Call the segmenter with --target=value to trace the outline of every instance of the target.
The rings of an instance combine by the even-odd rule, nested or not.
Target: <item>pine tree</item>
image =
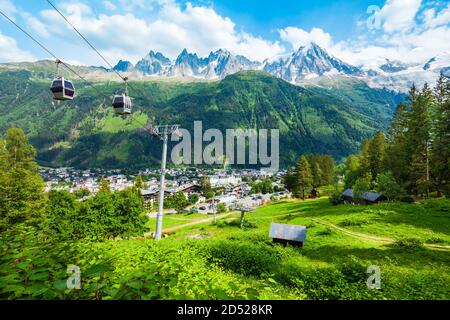
[[[135,180],[134,184],[137,189],[142,190],[146,188],[145,182],[144,181],[141,175],[138,175],[135,179]]]
[[[297,167],[297,189],[303,200],[306,198],[306,191],[310,188],[311,188],[313,180],[311,170],[311,168],[305,156],[301,156],[298,162]]]
[[[401,188],[396,181],[392,173],[392,172],[389,171],[385,173],[380,173],[377,177],[376,181],[377,187],[376,191],[385,196],[386,196],[389,201],[397,198],[401,192]]]
[[[344,184],[346,189],[351,188],[356,181],[360,173],[360,162],[359,158],[355,155],[350,155],[346,160],[345,166],[344,177]]]
[[[364,140],[361,146],[359,154],[359,165],[360,163],[358,176],[360,177],[368,174],[371,173],[370,162],[370,140]]]
[[[317,188],[322,185],[323,179],[324,181],[321,168],[318,162],[315,162],[311,164],[312,183],[312,187]]]
[[[101,177],[99,183],[99,188],[98,192],[101,193],[111,193],[110,185],[108,181],[103,177]]]
[[[431,139],[431,128],[432,124],[430,112],[433,101],[433,97],[432,92],[427,84],[425,84],[421,92],[413,97],[411,97],[412,104],[408,119],[407,145],[408,151],[411,155],[411,178],[412,186],[411,190],[417,193],[428,195],[430,186],[429,163],[429,158]]]
[[[283,179],[283,182],[287,190],[291,191],[289,192],[294,192],[297,186],[297,176],[294,168],[290,167],[289,167],[286,174]]]
[[[377,132],[374,136],[370,141],[368,145],[368,151],[369,171],[371,174],[373,180],[376,180],[378,174],[382,172],[384,168],[386,142],[383,133]]]
[[[212,191],[212,189],[209,178],[207,176],[203,176],[200,181],[200,187],[203,194],[205,195],[210,192]]]
[[[438,194],[439,194],[443,191],[447,196],[450,195],[450,114],[450,81],[448,80],[441,74],[434,91],[435,100],[433,128],[433,139],[431,147],[430,166]]]
[[[334,160],[332,156],[328,155],[322,155],[320,156],[319,157],[319,162],[321,170],[322,176],[322,177],[321,185],[329,185],[334,183],[335,181],[335,173],[336,165]]]
[[[371,187],[372,178],[370,173],[368,173],[363,176],[357,179],[352,187],[353,189],[353,195],[354,199],[359,200],[363,200],[364,194],[365,193],[369,191],[370,191]]]
[[[393,117],[390,128],[387,133],[387,140],[386,153],[384,163],[384,167],[389,171],[391,171],[396,181],[398,181],[403,186],[409,185],[411,156],[407,149],[407,140],[406,136],[408,128],[408,106],[402,103],[398,105]]]
[[[335,163],[333,158],[329,155],[307,155],[306,157],[311,168],[313,176],[313,186],[316,187],[333,184],[334,180]]]
[[[7,130],[5,139],[0,140],[0,230],[5,229],[16,223],[26,223],[31,225],[39,223],[42,219],[47,201],[44,192],[44,183],[39,173],[37,164],[34,160],[36,152],[33,146],[29,144],[26,136],[22,130],[18,128],[11,128]]]

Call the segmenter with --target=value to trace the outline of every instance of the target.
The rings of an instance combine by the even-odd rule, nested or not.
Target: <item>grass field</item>
[[[246,215],[246,229],[238,229],[238,217],[221,221],[216,225],[205,223],[178,229],[166,241],[185,241],[189,238],[203,239],[196,242],[213,249],[215,260],[223,270],[244,277],[241,281],[251,283],[250,279],[264,281],[279,294],[281,298],[300,298],[385,299],[450,299],[450,206],[447,200],[431,200],[413,204],[399,203],[382,203],[370,206],[357,206],[351,205],[331,206],[327,199],[303,201],[284,201],[266,206]],[[303,249],[287,248],[272,245],[268,237],[270,222],[294,224],[307,226],[307,241]],[[366,268],[371,265],[379,266],[382,274],[382,290],[368,290],[366,286]],[[169,228],[174,225],[175,216],[165,220]],[[339,294],[342,285],[348,292]],[[182,222],[176,221],[177,226],[182,226]],[[336,279],[329,279],[334,273]],[[442,248],[426,247],[435,245]],[[338,284],[341,279],[346,284]]]
[[[175,227],[182,226],[189,223],[194,222],[199,222],[205,220],[209,220],[213,219],[213,215],[209,215],[197,213],[184,213],[180,214],[172,214],[164,216],[164,221],[163,225],[164,229],[169,229]],[[150,218],[146,224],[146,228],[147,226],[149,232],[155,231],[156,218]],[[237,213],[233,213],[232,215],[226,214],[216,214],[217,219],[221,219],[225,217],[230,218],[237,215]],[[210,221],[202,223],[207,225]]]
[[[0,294],[2,298],[68,299],[323,299],[450,299],[450,206],[448,200],[430,200],[415,204],[385,203],[369,206],[342,205],[334,207],[325,199],[301,201],[288,200],[261,207],[255,212],[246,214],[246,223],[244,229],[239,229],[238,214],[232,214],[214,225],[211,221],[203,222],[205,215],[189,214],[165,216],[164,221],[165,230],[177,227],[169,232],[170,236],[157,242],[150,238],[116,241],[43,244],[21,251],[17,249],[24,243],[2,243],[0,283],[3,290]],[[307,229],[307,240],[303,248],[285,247],[273,244],[268,235],[271,222],[305,225]],[[81,268],[83,287],[81,291],[58,289],[66,280],[65,265],[69,262]],[[368,266],[379,266],[381,273],[381,290],[367,289]],[[18,257],[24,261],[18,265],[7,262]],[[32,241],[31,235],[26,236],[27,241]],[[152,218],[148,226],[155,224]],[[29,265],[27,261],[32,261],[32,270]]]

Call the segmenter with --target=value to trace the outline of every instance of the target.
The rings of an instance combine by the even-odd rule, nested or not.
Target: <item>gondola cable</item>
[[[82,39],[99,55],[102,59],[111,69],[113,71],[124,81],[125,81],[126,83],[127,79],[123,77],[114,68],[109,62],[92,44],[86,37],[81,34],[78,30],[65,16],[50,0],[46,0],[61,17],[67,22]]]
[[[87,85],[91,87],[97,91],[102,96],[103,94],[94,86],[87,80],[68,65],[62,61],[51,51],[47,48],[45,46],[29,33],[21,27],[7,15],[3,12],[0,9],[0,14],[4,17],[22,32],[37,44],[57,61],[58,61],[68,70],[74,74],[82,80],[87,83]]]
[[[40,42],[28,32],[25,30],[7,15],[2,11],[0,9],[0,14],[34,42],[46,52],[55,59],[55,61],[61,64],[68,70],[74,74],[82,80],[89,86],[99,93],[99,97],[107,98],[107,96],[105,95],[92,84],[72,68],[57,57],[57,55],[50,50]],[[142,122],[138,120],[134,117],[131,119],[136,122],[140,125],[145,129],[147,125],[143,124]]]
[[[112,65],[88,39],[71,23],[68,19],[50,0],[46,0],[52,7],[66,22],[88,45],[110,68],[120,79],[126,83],[126,87],[127,85],[135,91],[139,91],[139,94],[143,97],[147,96],[140,90],[139,90],[127,82],[129,78],[123,77],[117,70],[116,71]],[[114,100],[116,100],[116,97],[120,102],[121,98],[121,95],[117,95]],[[125,109],[125,105],[123,103],[123,107],[119,108],[121,110]]]

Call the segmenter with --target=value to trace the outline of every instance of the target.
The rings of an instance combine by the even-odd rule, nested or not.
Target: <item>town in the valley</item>
[[[166,174],[166,180],[164,192],[165,200],[182,193],[187,202],[184,212],[192,212],[208,214],[212,214],[220,203],[225,210],[238,206],[247,207],[254,207],[266,204],[272,200],[291,197],[291,193],[286,189],[283,183],[283,178],[286,172],[282,170],[275,173],[261,169],[227,170],[191,168],[187,169],[167,169]],[[140,191],[149,215],[156,215],[159,190],[160,169],[145,169],[131,173],[120,169],[114,170],[63,168],[42,168],[40,172],[46,183],[46,191],[55,190],[65,190],[77,196],[82,201],[94,195],[99,191],[102,179],[108,182],[111,191],[121,191],[127,188],[135,187],[138,179],[141,179]],[[164,214],[176,213],[175,208],[170,208],[170,200],[167,208],[166,204]],[[262,184],[267,186],[263,188],[254,187]]]

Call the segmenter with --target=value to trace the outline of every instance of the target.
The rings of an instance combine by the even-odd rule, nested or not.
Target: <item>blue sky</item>
[[[356,22],[367,17],[366,10],[368,6],[375,4],[381,7],[384,1],[365,0],[353,1],[344,0],[334,1],[325,0],[307,1],[303,0],[297,1],[287,0],[271,1],[248,0],[244,1],[225,0],[215,2],[215,7],[220,12],[231,17],[240,25],[244,26],[250,32],[263,35],[274,40],[278,37],[277,29],[281,29],[287,26],[296,26],[308,30],[314,27],[322,28],[323,30],[327,30],[338,40],[344,40],[357,34]]]
[[[313,1],[299,0],[265,0],[207,0],[187,1],[165,0],[97,0],[91,1],[51,0],[113,64],[119,59],[126,59],[135,63],[151,50],[160,51],[173,60],[184,47],[203,56],[214,50],[223,48],[259,61],[273,56],[286,54],[312,41],[317,43],[333,55],[351,64],[371,66],[386,58],[413,63],[425,61],[433,56],[450,50],[450,1],[429,0],[317,0]],[[45,0],[0,0],[0,9],[35,36],[65,61],[78,64],[93,65],[104,65],[100,59],[87,47]],[[44,59],[50,57],[0,16],[0,62]],[[377,9],[369,14],[366,10],[371,6]]]

